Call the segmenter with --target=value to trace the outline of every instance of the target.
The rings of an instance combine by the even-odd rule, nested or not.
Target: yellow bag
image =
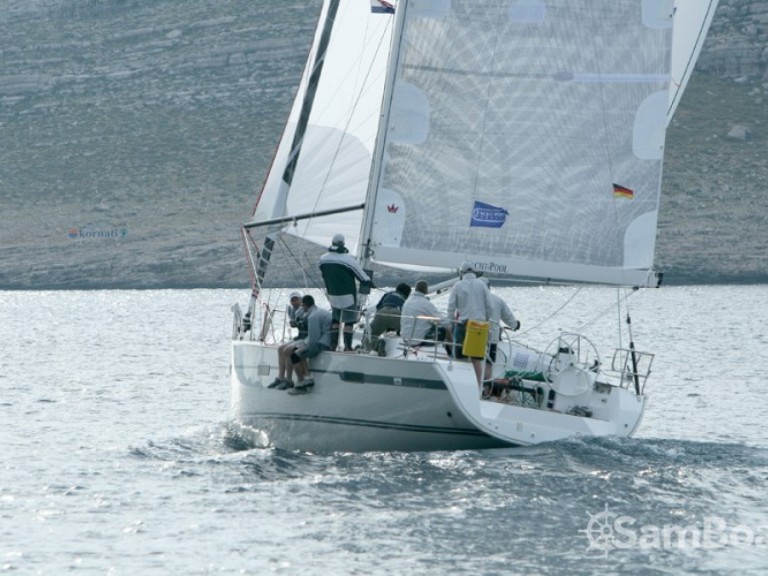
[[[485,356],[489,333],[489,322],[484,322],[468,320],[465,327],[465,336],[462,349],[462,355],[475,358],[484,358]]]

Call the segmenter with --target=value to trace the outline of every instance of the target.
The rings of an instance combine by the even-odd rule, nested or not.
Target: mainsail
[[[457,0],[440,2],[408,2],[399,4],[402,43],[398,54],[371,229],[375,260],[393,264],[455,267],[468,258],[480,270],[500,275],[612,284],[654,284],[652,266],[661,177],[670,70],[672,13],[670,1],[516,0]],[[630,200],[614,195],[614,183],[633,192]]]

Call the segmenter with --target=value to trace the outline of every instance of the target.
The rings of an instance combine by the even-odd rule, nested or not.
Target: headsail
[[[371,4],[363,0],[325,0],[315,38],[289,119],[250,225],[257,222],[360,206],[364,203],[380,111],[387,57],[389,53],[394,16],[386,11],[374,10]],[[326,244],[335,233],[342,231],[351,250],[357,246],[362,215],[359,209],[300,221],[286,230],[318,244]]]
[[[392,264],[454,268],[467,258],[479,269],[501,275],[625,285],[656,284],[652,270],[670,78],[672,0],[613,0],[604,3],[587,0],[414,0],[398,5],[398,24],[402,39],[398,53],[381,156],[370,232],[376,261]]]
[[[719,0],[675,0],[675,9],[673,29],[672,70],[672,84],[670,88],[668,116],[668,123],[673,116],[692,73],[716,10]]]

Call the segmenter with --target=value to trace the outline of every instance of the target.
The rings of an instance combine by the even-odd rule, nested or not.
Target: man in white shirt
[[[402,308],[400,320],[400,333],[405,343],[411,346],[419,346],[423,344],[432,344],[437,341],[452,341],[451,321],[437,309],[435,305],[427,298],[428,284],[424,279],[416,282],[414,290],[405,302]]]
[[[507,303],[499,296],[491,291],[492,306],[493,308],[490,320],[489,345],[489,351],[488,356],[491,362],[496,362],[496,349],[501,337],[501,333],[504,325],[508,327],[513,331],[517,331],[520,327],[520,323],[516,318]],[[490,289],[490,282],[485,278],[481,279]]]
[[[492,392],[491,383],[493,371],[493,365],[496,361],[498,343],[500,340],[504,324],[513,331],[517,331],[520,327],[520,323],[515,317],[512,311],[503,299],[495,293],[491,292],[493,311],[490,321],[490,328],[488,344],[488,362],[485,370],[483,394],[484,397],[489,397]],[[490,282],[485,278],[481,279],[490,289]]]
[[[454,320],[454,332],[455,342],[454,353],[457,358],[464,358],[461,348],[465,335],[467,321],[472,320],[478,322],[489,322],[492,317],[493,309],[490,291],[484,282],[477,278],[473,265],[469,262],[464,262],[460,269],[461,278],[451,289],[448,306],[448,317]],[[479,385],[482,381],[485,354],[481,357],[471,357]]]

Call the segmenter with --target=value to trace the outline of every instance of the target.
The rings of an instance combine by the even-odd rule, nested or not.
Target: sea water
[[[626,323],[626,306],[619,315],[611,304],[629,304],[635,347],[656,354],[647,388],[651,401],[635,439],[581,439],[523,448],[427,453],[312,454],[253,448],[237,435],[228,420],[228,361],[232,303],[246,301],[247,290],[0,292],[0,571],[12,574],[462,574],[768,574],[768,460],[766,384],[768,369],[768,286],[697,286],[638,291],[629,295],[601,289],[499,288],[523,324],[521,337],[547,347],[558,331],[584,329],[600,349],[615,339],[617,323]],[[272,296],[281,306],[288,291]]]

